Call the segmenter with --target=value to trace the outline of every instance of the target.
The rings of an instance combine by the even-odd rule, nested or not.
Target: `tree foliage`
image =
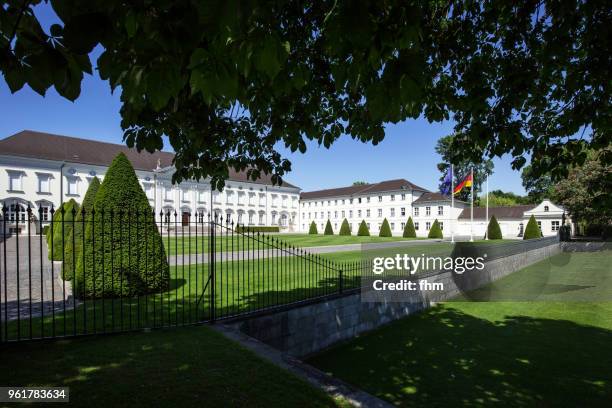
[[[522,184],[528,194],[529,203],[538,203],[546,198],[551,199],[554,193],[554,181],[549,172],[541,174],[536,173],[531,165],[527,165],[523,169],[521,173]]]
[[[345,218],[342,223],[341,226],[339,233],[340,236],[350,236],[351,234],[351,228],[349,223],[347,219]]]
[[[324,233],[324,235],[332,235],[334,234],[332,226],[330,220],[328,220],[325,226]]]
[[[68,242],[69,237],[72,238],[72,230],[75,225],[75,219],[79,209],[79,205],[73,198],[68,201],[63,203],[63,205],[57,210],[55,212],[52,219],[53,228],[49,230],[49,235],[53,235],[52,239],[48,241],[49,252],[48,256],[50,260],[59,261],[64,261],[69,258],[72,258],[73,252]]]
[[[553,195],[555,202],[563,206],[575,221],[585,221],[591,224],[607,225],[612,224],[612,166],[602,164],[606,161],[602,156],[612,156],[612,146],[598,151],[590,151],[584,165],[575,167],[571,170],[567,179],[560,181],[555,187]]]
[[[360,223],[358,231],[357,236],[370,236],[370,233],[367,225],[364,219],[362,222]]]
[[[406,238],[416,238],[416,232],[412,217],[409,217],[409,218],[405,226],[403,233],[403,237]]]
[[[93,211],[86,216],[84,255],[78,258],[76,268],[75,290],[78,296],[90,298],[94,297],[131,296],[165,290],[169,285],[169,268],[164,247],[149,201],[141,187],[132,165],[124,154],[120,153],[112,162],[96,195]]]
[[[315,222],[313,221],[312,221],[309,228],[309,234],[313,235],[317,235],[318,233],[317,227]]]
[[[523,196],[510,192],[505,192],[498,189],[498,190],[489,191],[489,195],[488,199],[489,203],[489,207],[512,206],[516,205],[529,204],[536,203],[533,196]],[[486,206],[487,200],[486,194],[482,194],[478,199],[475,205],[482,207]],[[538,203],[542,201],[537,201]]]
[[[607,0],[552,1],[378,1],[324,0],[312,3],[229,0],[133,2],[55,0],[49,3],[61,22],[44,28],[33,11],[41,0],[23,2],[11,1],[0,7],[0,69],[12,93],[27,85],[43,96],[50,87],[69,100],[78,98],[84,73],[92,74],[91,51],[100,44],[102,52],[94,63],[97,71],[120,94],[122,123],[126,144],[151,151],[162,148],[162,137],[167,135],[176,155],[174,181],[211,176],[214,187],[223,187],[229,167],[248,171],[253,179],[265,171],[278,183],[291,166],[276,148],[283,145],[291,151],[305,152],[307,139],[328,147],[344,134],[363,142],[379,143],[385,136],[385,124],[422,117],[434,122],[452,119],[455,125],[449,156],[453,164],[468,160],[478,164],[483,156],[512,155],[514,168],[521,168],[531,155],[534,174],[565,175],[568,163],[583,163],[585,147],[600,148],[608,143],[610,120],[609,70],[612,54],[608,39],[612,18]]]
[[[391,237],[392,235],[392,233],[388,220],[385,218],[382,223],[379,233],[379,237]]]
[[[535,239],[542,237],[542,234],[540,229],[534,216],[532,215],[529,219],[526,227],[525,230],[523,237],[524,240]]]
[[[502,234],[501,229],[495,216],[494,214],[491,218],[487,228],[487,238],[491,240],[495,240],[502,239]]]
[[[443,237],[443,233],[440,227],[438,220],[436,219],[433,224],[428,234],[428,238],[435,239],[442,239]]]
[[[76,215],[74,229],[71,230],[67,239],[68,251],[74,251],[76,262],[73,262],[72,256],[67,258],[64,262],[62,268],[62,272],[64,280],[72,280],[74,267],[78,261],[77,261],[83,254],[83,236],[85,222],[87,217],[93,208],[97,192],[100,186],[100,180],[95,176],[91,181],[89,185],[80,208]],[[74,234],[74,240],[71,238]]]

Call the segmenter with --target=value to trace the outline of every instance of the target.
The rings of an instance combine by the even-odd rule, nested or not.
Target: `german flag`
[[[470,173],[456,186],[455,187],[452,194],[456,194],[460,192],[463,188],[467,187],[471,187],[473,182],[473,178],[472,173]]]

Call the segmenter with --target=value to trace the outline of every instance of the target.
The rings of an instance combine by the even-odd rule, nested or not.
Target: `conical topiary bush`
[[[405,226],[403,233],[403,237],[406,238],[416,238],[416,232],[412,218],[410,216]]]
[[[325,226],[324,233],[324,235],[332,235],[334,234],[332,226],[330,220],[328,220]]]
[[[73,257],[73,251],[69,247],[68,242],[72,235],[72,230],[75,224],[75,219],[79,209],[79,204],[73,199],[68,200],[70,201],[64,203],[59,209],[55,211],[52,221],[52,238],[51,235],[51,227],[49,230],[49,240],[48,242],[49,252],[48,256],[50,260],[60,261]],[[64,251],[62,255],[62,250]]]
[[[429,238],[437,239],[441,239],[443,238],[443,234],[441,228],[440,228],[438,220],[436,219],[433,224],[429,232],[428,237]]]
[[[339,233],[340,236],[349,236],[351,235],[351,231],[350,226],[347,219],[345,218],[342,223],[341,226]]]
[[[392,235],[391,229],[389,223],[387,219],[386,218],[384,219],[379,232],[379,237],[391,237]]]
[[[360,236],[370,236],[369,230],[365,221],[366,220],[362,220],[362,221],[360,224],[357,235]]]
[[[318,233],[317,227],[315,221],[311,222],[308,233],[312,235],[317,235]]]
[[[76,270],[75,289],[78,297],[95,298],[117,296],[131,296],[166,290],[169,286],[169,268],[163,244],[149,201],[141,187],[132,165],[124,154],[120,153],[116,156],[108,170],[96,196],[93,211],[87,216],[89,220],[85,229],[85,247],[84,256],[79,258]]]
[[[75,266],[78,262],[79,257],[83,257],[83,238],[84,222],[91,211],[93,207],[97,192],[100,186],[100,180],[95,176],[91,181],[82,203],[81,207],[77,213],[75,220],[74,230],[71,229],[68,237],[67,238],[67,245],[70,251],[74,251],[75,263],[72,256],[66,258],[62,267],[63,280],[72,280],[73,276],[73,265]],[[72,238],[74,235],[74,241]]]
[[[502,236],[501,229],[498,222],[496,218],[493,214],[489,223],[487,230],[487,238],[491,240],[495,240],[502,239]]]
[[[524,240],[541,238],[540,237],[542,236],[540,229],[534,216],[532,215],[529,220],[526,227],[523,238]]]

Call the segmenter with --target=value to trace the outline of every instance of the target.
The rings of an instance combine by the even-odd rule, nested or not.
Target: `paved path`
[[[348,244],[325,246],[319,246],[307,247],[301,248],[310,254],[324,254],[331,253],[381,249],[403,247],[411,247],[443,242],[442,240],[428,239],[424,240],[382,242],[376,243]],[[196,264],[206,264],[210,262],[210,257],[209,253],[187,254],[171,255],[168,258],[170,266],[176,266]],[[249,260],[252,255],[253,251],[235,251],[233,252],[215,252],[215,258],[216,262],[221,262],[243,260]],[[268,251],[262,244],[262,248],[256,258],[261,259],[270,257],[278,257],[281,251],[271,250]]]
[[[40,247],[41,242],[39,236],[22,236],[18,238],[14,236],[0,244],[0,306],[1,320],[15,320],[18,316],[22,318],[41,315],[41,311],[48,315],[54,306],[56,311],[63,310],[63,298],[67,301],[66,308],[72,308],[71,286],[70,282],[66,282],[66,292],[64,297],[64,288],[60,278],[61,264],[57,263],[51,268],[52,261],[48,260],[47,244],[43,235],[42,240],[42,253]]]

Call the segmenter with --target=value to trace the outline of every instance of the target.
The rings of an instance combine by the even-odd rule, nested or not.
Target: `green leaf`
[[[257,51],[255,57],[255,68],[265,73],[269,79],[274,79],[281,69],[281,64],[278,55],[278,41],[272,37],[267,37],[264,41],[262,45]]]
[[[134,14],[129,12],[126,16],[125,23],[126,30],[128,35],[128,38],[133,38],[136,33],[139,25],[137,20]]]

